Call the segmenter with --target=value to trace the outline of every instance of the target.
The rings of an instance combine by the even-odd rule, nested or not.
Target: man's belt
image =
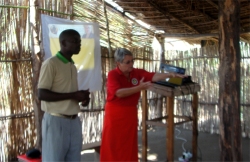
[[[49,113],[50,115],[55,116],[66,118],[71,119],[75,119],[78,115],[77,114],[73,115],[67,115],[54,113]]]

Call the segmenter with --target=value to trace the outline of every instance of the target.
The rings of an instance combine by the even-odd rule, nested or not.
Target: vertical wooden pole
[[[220,56],[219,79],[220,77],[219,86],[219,100],[220,132],[220,137],[221,161],[241,161],[242,159],[241,129],[240,112],[240,61],[239,32],[240,26],[239,22],[240,18],[240,4],[239,0],[219,0],[219,52]]]
[[[111,66],[110,69],[114,68],[114,61],[111,60],[113,60],[112,57],[112,51],[110,38],[109,27],[109,22],[107,13],[106,8],[106,4],[105,0],[103,0],[103,4],[105,17],[106,21],[107,34],[108,40],[108,46],[110,65]]]
[[[157,94],[157,117],[159,117],[163,116],[163,95],[159,94]],[[161,45],[162,51],[157,51],[160,52],[155,54],[158,54],[159,57],[158,57],[160,60],[160,64],[163,63],[165,63],[165,59],[164,48],[164,38],[160,37],[159,38],[159,42]],[[160,71],[160,73],[162,73],[165,71],[161,70]],[[160,69],[160,65],[157,67]]]
[[[198,129],[198,117],[197,119],[198,113],[197,114],[198,110],[198,95],[199,94],[195,93],[193,94],[192,109],[193,115],[192,113],[193,119],[193,127],[192,132],[193,130],[192,137],[192,155],[193,153],[192,161],[197,161],[197,145]]]
[[[30,21],[31,27],[30,31],[32,36],[31,40],[32,58],[33,82],[32,80],[33,92],[33,102],[35,118],[35,121],[37,133],[37,139],[36,148],[40,149],[41,151],[42,145],[42,134],[41,125],[43,114],[42,110],[41,112],[41,107],[40,100],[38,100],[37,95],[37,87],[39,75],[40,71],[41,63],[40,46],[38,38],[38,28],[39,28],[37,24],[38,20],[37,15],[37,1],[35,0],[30,0]]]
[[[167,161],[174,161],[174,97],[168,97],[166,98],[167,102],[167,127],[166,131],[167,139],[167,143],[166,147],[167,145],[166,151],[167,157]]]
[[[148,144],[147,137],[147,126],[146,121],[148,118],[148,114],[147,99],[147,92],[148,91],[144,90],[142,92],[142,161],[147,161],[147,148]]]

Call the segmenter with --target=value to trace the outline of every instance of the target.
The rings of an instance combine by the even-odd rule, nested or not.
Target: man
[[[82,102],[83,106],[87,106],[89,102],[89,90],[78,90],[77,75],[77,70],[72,59],[73,54],[77,54],[80,52],[81,42],[80,34],[76,31],[72,29],[67,29],[62,32],[59,37],[60,45],[60,51],[54,56],[44,61],[41,68],[38,86],[38,97],[41,101],[42,110],[45,111],[42,122],[42,161],[81,161],[82,135],[82,128],[80,120],[77,114],[80,111],[79,102]]]
[[[83,33],[82,38],[87,38],[85,39],[94,38],[93,27],[92,25],[84,25],[84,35]]]

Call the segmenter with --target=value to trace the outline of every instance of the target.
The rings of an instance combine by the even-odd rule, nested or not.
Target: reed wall
[[[39,146],[39,141],[40,133],[37,128],[37,118],[41,118],[41,113],[37,113],[40,105],[36,95],[36,87],[39,74],[39,68],[43,59],[43,51],[41,35],[41,27],[40,14],[45,14],[57,17],[80,21],[91,22],[97,22],[100,26],[101,51],[102,63],[102,90],[91,94],[91,100],[90,104],[87,108],[83,108],[79,115],[82,118],[84,145],[100,141],[106,94],[106,79],[108,71],[115,67],[113,56],[116,47],[125,47],[130,49],[134,54],[136,61],[134,67],[143,68],[149,71],[158,71],[160,62],[159,57],[154,56],[151,46],[154,34],[142,27],[137,23],[132,20],[125,17],[98,0],[87,1],[75,0],[66,0],[62,1],[48,0],[1,0],[0,5],[1,20],[0,53],[0,149],[0,161],[8,161],[15,160],[17,155],[25,153],[28,149]],[[218,96],[218,85],[219,81],[218,74],[219,61],[218,56],[218,47],[215,45],[183,51],[168,51],[166,48],[164,54],[167,62],[171,64],[187,68],[187,74],[191,74],[193,81],[201,83],[201,90],[199,93],[199,131],[203,131],[213,133],[219,133]],[[241,104],[242,136],[250,138],[249,114],[250,98],[249,93],[250,49],[249,44],[241,43]],[[150,118],[156,117],[161,113],[166,113],[164,109],[164,97],[150,92],[148,101]],[[191,115],[191,102],[192,98],[189,96],[183,96],[175,98],[175,114]],[[141,129],[141,102],[139,102],[138,109],[138,129]],[[191,124],[183,124],[184,128],[191,129]]]

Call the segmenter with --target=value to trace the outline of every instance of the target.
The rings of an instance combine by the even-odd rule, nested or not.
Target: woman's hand
[[[142,90],[145,90],[149,88],[152,84],[150,81],[146,82],[142,82],[144,81],[144,78],[142,78],[137,86],[132,87],[128,88],[122,88],[117,90],[116,92],[116,96],[119,97],[126,97],[138,92]]]
[[[162,80],[166,80],[168,78],[174,78],[175,77],[182,78],[189,77],[187,75],[183,75],[178,73],[155,73],[155,74],[152,79],[153,82],[156,82]]]
[[[152,84],[150,81],[146,82],[142,82],[144,81],[144,77],[140,80],[140,84],[138,85],[142,91],[143,90],[148,89]]]
[[[188,76],[186,75],[185,75],[177,73],[167,73],[169,74],[169,78],[176,78],[174,77],[180,78],[184,78]]]

